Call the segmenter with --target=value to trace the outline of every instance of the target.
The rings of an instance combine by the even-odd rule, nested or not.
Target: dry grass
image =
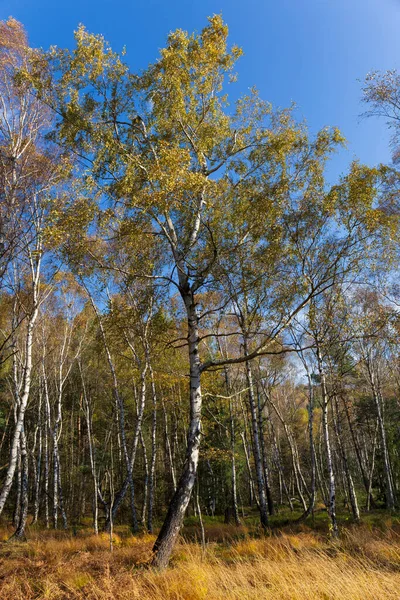
[[[149,536],[134,537],[122,534],[115,536],[114,552],[110,555],[108,535],[95,536],[83,531],[76,538],[60,532],[30,532],[28,543],[0,543],[0,600],[61,599],[116,600],[234,600],[281,600],[387,600],[400,598],[400,535],[390,526],[384,531],[359,527],[346,530],[339,542],[334,543],[304,527],[278,533],[270,537],[254,538],[244,532],[242,539],[227,541],[231,530],[224,530],[221,526],[220,530],[225,542],[210,541],[204,553],[197,544],[182,541],[176,549],[170,568],[163,572],[156,572],[142,566],[150,559],[153,538]],[[3,528],[0,532],[0,540],[6,540],[11,532]]]

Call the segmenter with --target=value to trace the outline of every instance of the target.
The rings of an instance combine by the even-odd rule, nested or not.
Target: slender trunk
[[[377,441],[377,435],[379,427],[379,421],[377,418],[374,434],[372,449],[371,463],[368,478],[367,498],[366,505],[366,510],[369,511],[371,507],[370,500],[372,497],[372,491],[373,477],[375,465],[375,460]]]
[[[133,524],[132,528],[135,533],[138,529],[138,525],[134,503],[134,487],[132,475],[134,466],[136,459],[137,450],[141,432],[145,406],[146,394],[146,381],[147,365],[146,363],[141,373],[141,386],[139,406],[137,408],[137,420],[135,429],[131,455],[128,461],[128,475],[124,481],[122,487],[115,496],[112,507],[113,519],[115,521],[117,513],[129,487],[131,490],[131,505]],[[109,521],[107,518],[105,525],[105,529],[108,530],[109,526]],[[123,447],[126,445],[126,441],[123,441]]]
[[[252,472],[250,462],[249,453],[247,449],[247,442],[244,431],[241,434],[244,452],[245,454],[246,463],[249,479],[249,496],[250,506],[252,506],[252,501],[255,496],[254,488],[255,488]],[[259,506],[257,497],[256,497],[257,506]]]
[[[327,463],[329,486],[329,499],[328,510],[332,524],[332,532],[334,537],[338,537],[338,528],[336,514],[336,493],[335,478],[333,466],[331,446],[330,440],[328,420],[328,406],[329,400],[326,383],[326,378],[320,348],[317,341],[317,358],[319,374],[320,375],[322,399],[322,421]]]
[[[209,512],[213,518],[215,514],[216,505],[215,482],[215,477],[214,472],[211,465],[210,460],[207,459],[206,463],[209,475],[207,478],[208,505]]]
[[[352,476],[349,467],[347,453],[343,440],[342,429],[337,398],[337,397],[334,398],[336,417],[336,421],[334,417],[334,423],[339,451],[341,454],[345,478],[346,478],[347,486],[353,517],[356,522],[359,522],[360,516],[357,497]]]
[[[34,512],[33,523],[37,522],[39,517],[40,499],[40,482],[41,478],[42,458],[43,445],[42,424],[43,421],[42,416],[42,386],[39,391],[38,421],[38,433],[39,437],[38,448],[38,452],[36,462],[35,488],[34,503]]]
[[[62,386],[59,387],[57,401],[57,412],[52,432],[53,444],[53,524],[55,529],[57,529],[58,523],[58,512],[60,509],[64,529],[67,529],[68,524],[64,504],[61,476],[61,465],[59,447],[59,438],[61,434],[62,412]]]
[[[196,496],[195,499],[197,514],[199,518],[200,527],[201,533],[201,537],[202,549],[204,553],[206,545],[205,532],[204,524],[203,522],[201,510],[199,499],[199,483],[197,482]]]
[[[355,451],[361,474],[364,486],[367,493],[367,505],[375,508],[375,502],[372,495],[372,489],[369,485],[369,479],[361,454],[360,448],[355,433],[354,428],[346,398],[343,398],[343,403],[345,410],[351,436],[353,442],[353,446]]]
[[[368,359],[367,365],[370,381],[370,383],[376,407],[381,439],[384,463],[384,469],[386,489],[386,507],[390,510],[394,510],[396,502],[392,477],[389,453],[387,443],[387,439],[383,415],[381,399],[379,391],[379,386],[369,360]]]
[[[301,358],[306,371],[308,386],[308,422],[309,444],[310,453],[311,473],[311,487],[309,503],[307,509],[300,518],[300,520],[306,519],[309,515],[314,513],[316,494],[316,461],[314,439],[314,392],[310,372],[306,361],[304,357]]]
[[[190,373],[190,418],[185,459],[182,472],[174,495],[169,506],[167,514],[153,548],[154,556],[152,564],[159,569],[167,566],[173,548],[182,526],[186,509],[190,500],[197,472],[201,432],[201,408],[202,404],[201,383],[201,373],[199,351],[198,317],[193,294],[190,289],[182,290],[181,292],[185,303],[188,320],[188,342]]]
[[[16,528],[20,520],[21,502],[22,474],[21,446],[21,438],[20,441],[20,446],[18,450],[17,471],[17,485],[15,505],[14,509],[13,518],[13,526]],[[22,431],[21,436],[22,438]]]
[[[230,422],[231,451],[231,473],[232,503],[234,518],[236,525],[238,526],[240,525],[240,521],[237,498],[237,477],[236,472],[235,449],[235,426],[234,415],[233,411],[232,400],[229,400]]]
[[[45,398],[45,411],[44,432],[45,454],[44,477],[45,508],[45,516],[46,528],[49,529],[50,525],[49,502],[49,483],[50,475],[49,452],[49,446],[50,418],[50,405],[49,401],[47,381],[44,366],[44,360],[43,363],[43,379]]]
[[[176,490],[176,471],[174,463],[174,458],[172,452],[170,440],[169,436],[168,425],[167,414],[164,401],[162,401],[163,414],[164,418],[164,432],[165,442],[166,454],[168,458],[169,467],[171,475],[172,483],[174,493]]]
[[[233,403],[231,395],[231,387],[229,377],[229,372],[226,366],[224,370],[225,386],[226,391],[229,396],[229,405],[230,427],[229,431],[230,435],[231,449],[231,493],[233,514],[236,526],[240,526],[240,521],[237,498],[237,477],[236,470],[235,447],[235,420],[234,416]],[[219,343],[219,348],[221,352],[221,347]]]
[[[117,506],[114,506],[115,500],[112,507],[113,515],[113,520],[115,520],[116,513],[125,495],[128,486],[130,486],[131,492],[131,506],[132,528],[135,533],[138,529],[138,524],[135,506],[134,487],[132,471],[132,464],[129,456],[126,438],[125,423],[125,408],[124,403],[119,391],[118,381],[114,365],[109,348],[102,320],[99,312],[89,292],[87,292],[94,311],[97,317],[98,322],[109,367],[112,378],[113,386],[113,392],[118,410],[119,418],[119,434],[127,472],[127,485],[124,484],[124,492]],[[106,523],[106,527],[109,527],[110,523]]]
[[[147,454],[146,446],[142,430],[140,433],[140,442],[142,449],[145,475],[144,482],[144,489],[142,509],[141,519],[141,523],[144,528],[146,525],[146,519],[148,500],[148,496],[149,468]]]
[[[157,442],[156,438],[157,430],[157,397],[155,384],[153,371],[149,362],[149,369],[152,393],[153,405],[152,432],[152,451],[150,469],[148,487],[149,488],[148,495],[148,506],[147,529],[151,534],[153,531],[153,520],[154,498],[154,487],[155,471],[157,452]]]
[[[58,523],[58,517],[59,499],[58,495],[59,489],[58,483],[59,479],[59,471],[58,448],[57,436],[58,434],[58,425],[56,419],[53,429],[52,433],[53,443],[53,525],[54,529],[57,529]]]
[[[82,366],[80,361],[78,361],[78,365],[81,377],[83,396],[85,410],[84,411],[86,420],[90,463],[93,482],[93,528],[96,535],[98,534],[98,485],[96,467],[95,457],[92,438],[92,422],[90,412],[90,407],[83,375]]]
[[[25,531],[28,513],[28,474],[29,464],[25,429],[23,429],[21,433],[20,442],[21,466],[21,481],[20,504],[19,517],[16,530],[12,537],[21,540],[25,540]]]
[[[106,475],[109,480],[109,487],[110,505],[109,503],[110,509],[109,511],[110,515],[109,539],[109,545],[111,554],[113,551],[113,535],[114,523],[113,516],[111,508],[114,502],[114,478],[113,455],[113,446],[111,442],[111,449],[110,453],[111,459],[111,470],[106,470]]]
[[[291,512],[293,512],[294,508],[292,500],[286,481],[285,475],[280,456],[280,451],[278,442],[274,426],[271,419],[269,419],[270,426],[272,435],[274,450],[274,461],[279,473],[280,482],[281,490],[281,504],[283,504],[283,500],[282,487],[288,502]]]
[[[261,400],[259,391],[257,392],[258,404],[258,416],[259,430],[261,451],[264,477],[268,508],[269,514],[272,515],[274,514],[274,506],[270,484],[270,477],[266,453],[264,437],[264,431],[263,408],[261,404]]]
[[[25,346],[25,355],[24,370],[22,386],[22,393],[20,397],[20,401],[17,413],[17,418],[11,443],[10,456],[6,476],[0,494],[0,516],[3,511],[7,499],[11,488],[14,475],[17,464],[21,433],[23,429],[26,409],[29,397],[31,382],[33,337],[34,328],[38,313],[38,309],[36,297],[37,281],[36,283],[34,301],[34,307],[29,317],[27,325],[27,332]]]
[[[248,390],[248,397],[252,427],[251,429],[252,433],[253,451],[255,466],[259,505],[261,527],[262,526],[265,530],[268,526],[268,518],[267,503],[261,453],[260,438],[260,434],[258,425],[257,412],[255,400],[253,381],[250,361],[246,361],[245,365],[246,369],[246,378]],[[248,354],[248,348],[246,336],[245,335],[243,344],[245,356]]]
[[[295,486],[304,511],[305,513],[307,509],[307,505],[301,489],[301,481],[304,481],[301,471],[300,466],[298,455],[293,436],[283,416],[275,403],[270,395],[264,390],[265,393],[269,402],[273,408],[279,419],[282,424],[288,443],[290,451],[291,457],[293,474]]]

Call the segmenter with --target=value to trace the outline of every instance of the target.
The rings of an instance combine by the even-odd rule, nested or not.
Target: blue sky
[[[127,58],[134,70],[142,69],[157,58],[159,48],[163,47],[169,31],[180,28],[191,31],[203,29],[208,15],[220,12],[229,26],[231,42],[242,46],[244,53],[237,66],[239,76],[234,95],[246,92],[253,85],[258,88],[262,97],[278,106],[287,106],[294,100],[298,106],[298,115],[305,119],[313,132],[327,125],[337,125],[348,139],[348,149],[335,159],[330,171],[332,179],[345,170],[350,160],[356,157],[369,164],[389,161],[388,133],[383,121],[359,118],[363,109],[361,102],[361,81],[369,70],[400,68],[400,0],[112,0],[71,0],[60,3],[49,0],[0,0],[0,19],[13,15],[26,26],[32,45],[46,48],[50,45],[69,46],[73,45],[73,30],[82,22],[91,31],[103,34],[115,49],[127,48]]]

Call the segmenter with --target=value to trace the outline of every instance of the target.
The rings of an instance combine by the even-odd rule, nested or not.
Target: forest
[[[293,107],[274,107],[253,88],[239,98],[234,90],[242,49],[229,43],[227,24],[216,14],[199,33],[171,31],[157,61],[136,74],[103,37],[78,27],[73,48],[32,49],[23,25],[13,18],[0,22],[0,598],[178,599],[260,598],[397,599],[400,582],[400,292],[398,281],[400,190],[400,72],[370,72],[359,86],[365,117],[380,118],[382,127],[391,126],[393,161],[371,167],[354,159],[334,182],[328,168],[333,155],[341,152],[347,140],[334,126],[312,133]]]

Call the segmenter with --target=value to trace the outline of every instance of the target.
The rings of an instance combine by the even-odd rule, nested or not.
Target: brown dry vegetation
[[[151,600],[288,599],[363,600],[398,599],[400,592],[400,535],[395,528],[387,527],[385,531],[361,527],[347,529],[339,542],[333,542],[303,526],[293,530],[281,531],[270,537],[253,538],[244,528],[241,539],[227,539],[233,530],[219,526],[210,529],[208,539],[219,540],[209,542],[204,552],[198,544],[181,541],[176,549],[170,568],[162,572],[156,572],[144,567],[151,554],[153,536],[132,537],[122,532],[114,536],[114,552],[110,553],[108,535],[102,534],[96,537],[87,531],[75,536],[60,532],[30,531],[28,543],[0,543],[0,600],[52,599],[125,600]],[[0,532],[0,540],[7,540],[11,532],[4,527]]]

